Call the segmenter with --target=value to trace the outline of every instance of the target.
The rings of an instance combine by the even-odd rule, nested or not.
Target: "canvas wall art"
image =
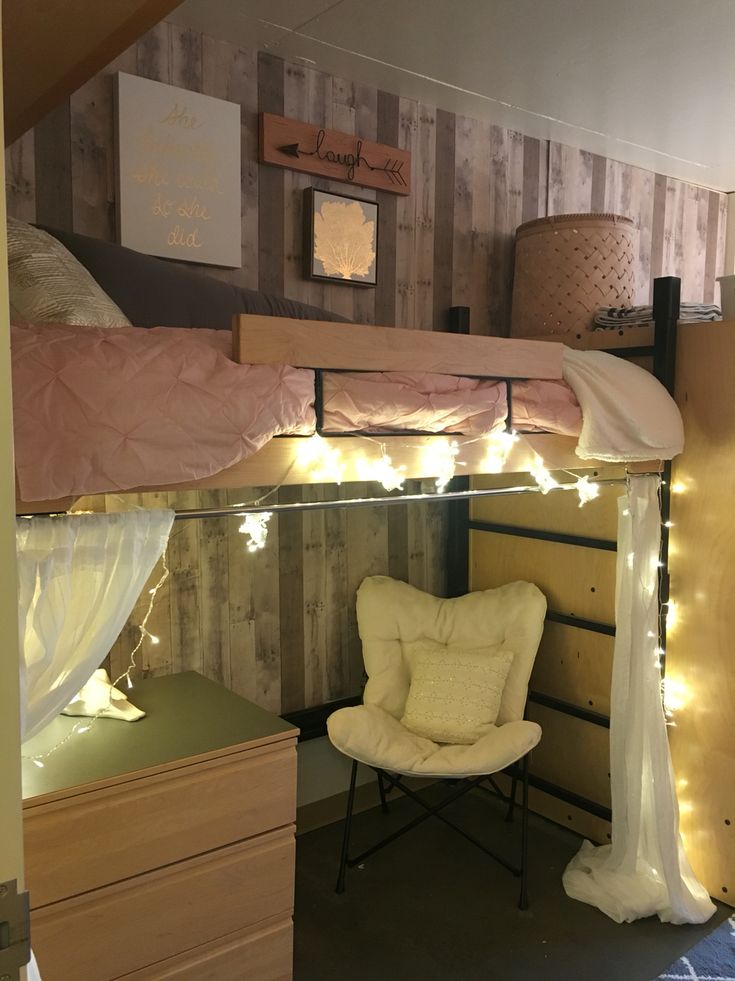
[[[116,80],[118,211],[118,237],[121,244],[142,252],[173,259],[230,267],[241,266],[240,105],[136,76],[118,72]]]
[[[378,204],[374,201],[359,199],[307,187],[304,198],[305,242],[305,269],[307,277],[354,285],[375,286],[377,281],[378,231]]]

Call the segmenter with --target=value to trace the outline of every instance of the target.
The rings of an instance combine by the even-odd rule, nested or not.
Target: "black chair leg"
[[[344,824],[343,840],[341,852],[338,876],[336,887],[336,893],[343,894],[345,887],[345,878],[349,846],[349,842],[354,801],[358,762],[353,760],[348,798],[347,809]]]
[[[527,873],[528,859],[528,789],[529,785],[528,774],[528,754],[523,758],[522,767],[522,810],[521,833],[521,886],[519,902],[519,909],[524,910],[528,909]]]
[[[516,800],[517,778],[514,774],[512,778],[508,807],[505,819],[508,822],[512,822],[514,817],[514,811]]]
[[[378,770],[377,775],[378,782],[382,813],[386,814],[389,812],[382,772]]]

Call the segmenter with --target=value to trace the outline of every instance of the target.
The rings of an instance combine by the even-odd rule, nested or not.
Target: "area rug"
[[[658,981],[735,981],[735,914],[721,924],[719,928],[703,939],[659,976]]]

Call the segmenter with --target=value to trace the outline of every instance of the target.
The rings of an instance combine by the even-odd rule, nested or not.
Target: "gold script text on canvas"
[[[176,125],[186,129],[196,129],[203,125],[198,119],[196,115],[187,111],[187,106],[180,107],[176,102],[169,112],[161,120],[161,124]]]
[[[196,228],[192,231],[188,232],[178,224],[169,232],[167,239],[167,243],[172,246],[177,246],[187,248],[201,248],[203,243],[199,239],[199,229]]]

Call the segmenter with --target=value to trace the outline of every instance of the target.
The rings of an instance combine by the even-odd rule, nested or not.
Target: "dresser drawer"
[[[97,791],[90,791],[49,803],[27,806],[24,813],[26,879],[33,909],[239,841],[246,837],[295,822],[296,749],[292,739],[275,747],[258,748],[204,763],[190,764],[154,776],[137,778]]]
[[[290,917],[269,925],[221,939],[139,971],[125,975],[123,981],[289,981],[292,977],[293,949],[293,925]]]
[[[293,905],[294,830],[291,826],[203,856],[34,911],[31,920],[34,949],[44,981],[110,981],[257,924],[270,917],[291,916]]]

